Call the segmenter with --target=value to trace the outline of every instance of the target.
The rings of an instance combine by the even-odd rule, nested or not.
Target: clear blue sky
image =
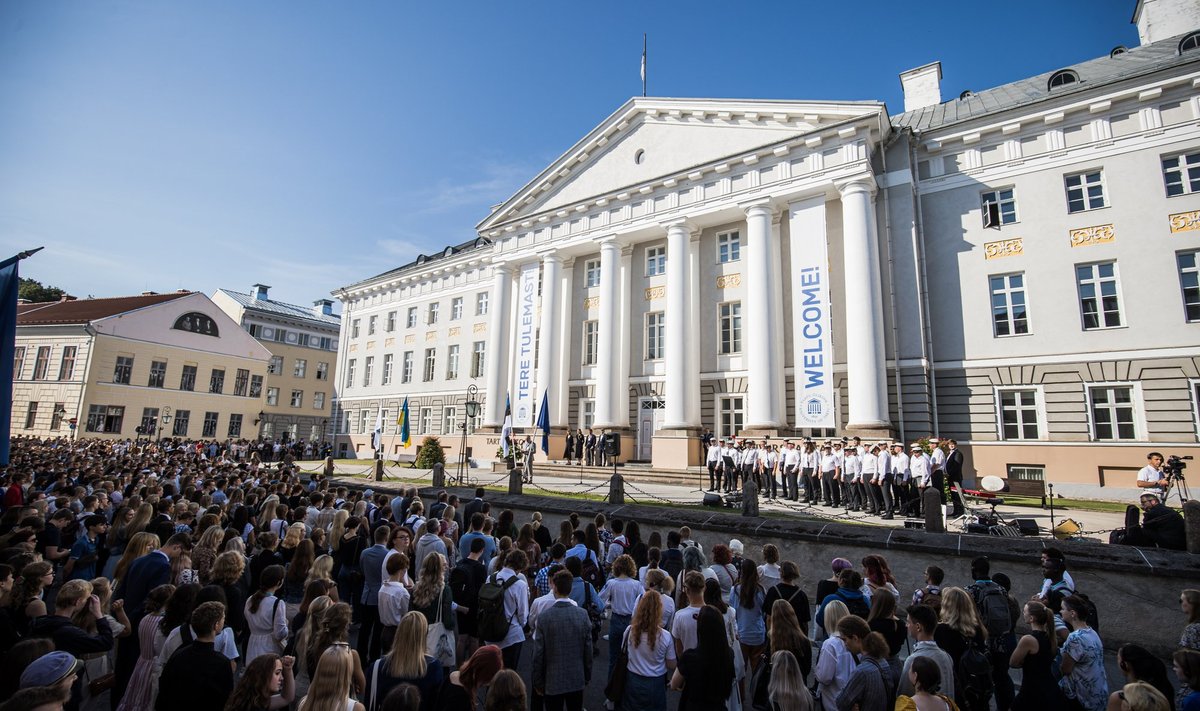
[[[942,61],[944,98],[1012,81],[1137,44],[1132,0],[1015,0],[1003,4],[958,2],[605,2],[316,2],[308,0],[121,2],[6,0],[0,4],[0,253],[46,245],[22,273],[82,297],[184,289],[248,288],[254,282],[270,283],[272,297],[305,305],[337,288],[474,236],[474,224],[641,88],[638,71],[643,31],[649,34],[649,94],[657,96],[885,100],[893,114],[903,109],[898,72],[935,60]]]

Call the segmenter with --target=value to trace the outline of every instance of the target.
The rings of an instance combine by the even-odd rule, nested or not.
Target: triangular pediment
[[[881,102],[814,102],[636,98],[629,101],[508,200],[496,208],[478,227],[482,231],[510,221],[559,210],[660,180],[685,175],[699,166],[730,159],[864,116],[887,115]]]

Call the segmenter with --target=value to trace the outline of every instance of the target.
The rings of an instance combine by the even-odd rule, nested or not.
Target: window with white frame
[[[378,319],[378,315],[372,315],[368,317],[368,322],[367,335],[369,336],[374,335],[376,331]]]
[[[317,380],[327,380],[328,376],[329,364],[326,362],[318,362],[315,376]]]
[[[462,318],[463,312],[463,297],[454,297],[451,302],[451,307],[450,320],[458,320]]]
[[[1122,325],[1117,273],[1115,262],[1076,265],[1077,282],[1084,330],[1091,330],[1118,327]]]
[[[348,388],[353,387],[356,368],[356,359],[349,359],[347,362],[347,367],[345,379],[345,386]]]
[[[406,327],[411,329],[417,326],[417,316],[418,312],[417,307],[410,307],[407,312],[406,323]]]
[[[1200,441],[1200,379],[1189,380],[1192,400],[1193,418],[1196,438]]]
[[[18,346],[14,348],[14,362],[13,371],[15,380],[21,380],[26,349],[24,346]],[[104,431],[102,430],[87,430],[90,431]],[[113,382],[119,382],[115,378]]]
[[[489,292],[481,292],[476,295],[476,301],[475,316],[482,316],[487,315],[489,306]]]
[[[423,380],[427,382],[434,380],[436,369],[436,349],[432,348],[425,349],[424,362],[424,369]]]
[[[1185,312],[1185,320],[1190,323],[1200,321],[1200,263],[1200,251],[1190,251],[1177,253],[1177,262]]]
[[[267,387],[266,404],[269,406],[277,406],[279,398],[279,387]]]
[[[363,379],[363,386],[368,388],[371,384],[373,370],[374,356],[368,356],[364,358]]]
[[[583,322],[582,360],[582,365],[587,366],[595,365],[597,361],[598,337],[598,321],[594,320],[590,320]]]
[[[293,377],[299,378],[303,378],[306,376],[307,364],[307,359],[298,359],[295,360]]]
[[[393,371],[393,354],[385,354],[383,357],[381,384],[385,386],[391,384]]]
[[[59,371],[58,376],[58,381],[70,381],[73,377],[77,352],[77,346],[64,346],[62,351]]]
[[[313,409],[319,410],[323,410],[325,407],[325,392],[314,392],[313,397]]]
[[[993,328],[995,337],[1029,334],[1029,330],[1023,273],[1003,275],[994,275],[989,277]]]
[[[1043,465],[1027,465],[1011,464],[1007,466],[1007,480],[1014,481],[1038,483],[1043,483],[1045,470]]]
[[[720,438],[729,438],[737,436],[743,428],[744,418],[744,396],[723,396],[719,398],[720,413],[719,434]]]
[[[1065,184],[1069,213],[1075,213],[1100,208],[1106,206],[1102,170],[1096,170],[1065,176]]]
[[[1162,158],[1163,173],[1167,196],[1171,197],[1200,192],[1200,151],[1166,156]]]
[[[740,260],[740,251],[741,247],[740,232],[735,230],[718,234],[717,239],[718,263],[727,263]]]
[[[281,374],[282,372],[284,360],[283,356],[272,356],[269,361],[268,366],[268,374]]]
[[[291,393],[290,406],[294,408],[298,408],[302,407],[303,399],[303,390],[292,390]]]
[[[456,407],[452,406],[444,406],[442,416],[442,434],[449,434],[453,433],[458,429],[456,419]]]
[[[594,425],[595,419],[595,401],[590,399],[585,399],[580,401],[580,418],[581,422],[580,426],[585,429],[590,428]]]
[[[1087,387],[1093,437],[1097,441],[1136,439],[1135,410],[1133,399],[1133,387],[1129,385],[1105,385]]]
[[[360,319],[353,319],[351,327],[351,338],[358,338],[360,329]]]
[[[42,380],[46,379],[50,358],[51,350],[51,346],[39,346],[35,358],[35,365],[33,377],[34,380]],[[151,368],[150,383],[150,387],[163,387],[161,374],[165,374],[166,362],[152,361]],[[159,383],[155,386],[156,367],[160,375]]]
[[[428,305],[427,314],[427,325],[433,325],[437,324],[440,310],[440,302],[433,302]]]
[[[646,315],[646,360],[655,360],[663,358],[664,346],[665,325],[664,312],[653,312]]]
[[[1000,433],[1003,440],[1034,440],[1040,438],[1040,428],[1037,398],[1037,390],[1033,388],[1003,389],[998,391]]]
[[[719,305],[720,327],[720,351],[722,355],[741,353],[742,339],[741,306],[740,302],[727,302]]]
[[[426,434],[432,433],[433,419],[433,407],[422,407],[419,411],[419,432]]]
[[[1015,192],[1013,188],[1007,187],[981,193],[981,203],[984,227],[997,227],[1017,222],[1017,215],[1015,199]]]
[[[471,378],[482,377],[484,370],[485,361],[486,345],[484,341],[477,341],[472,343],[472,353]]]
[[[600,260],[596,259],[586,261],[584,266],[585,278],[585,288],[590,288],[599,286],[600,282],[601,266]]]
[[[666,247],[662,245],[647,248],[646,253],[646,276],[653,276],[665,274],[666,252]]]
[[[367,433],[369,424],[368,423],[369,413],[367,409],[360,410],[360,417],[358,433],[363,434]]]
[[[412,380],[414,364],[414,355],[412,351],[408,351],[403,354],[401,378],[401,383],[410,383]]]
[[[446,378],[449,380],[457,379],[459,374],[460,346],[456,344],[448,347],[447,354],[447,373]]]
[[[389,311],[387,315],[385,328],[386,332],[394,332],[396,327],[397,313],[396,311]]]

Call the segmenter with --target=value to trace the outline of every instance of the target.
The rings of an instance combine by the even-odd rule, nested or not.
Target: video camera
[[[1164,478],[1170,481],[1183,480],[1183,471],[1187,466],[1184,460],[1191,460],[1194,458],[1190,455],[1182,456],[1174,455],[1170,455],[1165,461],[1162,467]]]

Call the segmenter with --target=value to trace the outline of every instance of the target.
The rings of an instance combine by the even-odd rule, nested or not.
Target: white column
[[[689,302],[691,274],[690,244],[693,228],[683,220],[667,225],[667,269],[665,325],[665,409],[662,429],[683,429],[693,424],[688,419],[689,359],[688,351],[692,340],[690,334],[696,327],[692,322]]]
[[[618,365],[613,390],[613,415],[615,427],[626,428],[631,427],[629,387],[632,357],[632,330],[640,327],[641,319],[633,320],[633,303],[632,282],[634,270],[632,259],[634,249],[632,245],[623,245],[620,251],[618,291],[619,297],[615,317],[617,330],[621,335],[618,348]]]
[[[747,248],[746,303],[743,309],[743,350],[747,355],[748,399],[746,429],[775,429],[783,426],[779,414],[782,410],[781,403],[782,364],[777,357],[777,349],[768,343],[770,334],[777,333],[781,320],[774,294],[778,287],[773,262],[772,221],[777,209],[767,201],[745,206],[747,218]]]
[[[700,231],[695,229],[691,234],[689,242],[689,267],[690,271],[689,310],[690,325],[687,347],[687,369],[686,382],[688,399],[686,417],[691,425],[699,427],[702,423],[700,389],[700,355],[701,351],[700,336],[701,311],[700,306],[700,283],[701,277],[699,247]]]
[[[883,301],[874,204],[875,182],[869,175],[837,185],[842,203],[846,310],[847,338],[846,343],[849,398],[849,418],[846,428],[888,428],[890,420],[887,393],[882,315]]]
[[[503,424],[505,403],[508,392],[509,361],[511,300],[513,269],[506,263],[493,264],[493,284],[490,296],[488,333],[485,357],[486,381],[486,407],[483,425],[487,427],[499,427]]]
[[[553,414],[559,388],[565,387],[565,381],[559,375],[557,352],[560,347],[560,341],[558,333],[562,306],[561,292],[562,260],[557,254],[549,253],[542,256],[542,284],[540,330],[538,344],[539,349],[535,398],[537,402],[536,407],[541,408],[543,393],[550,389],[548,406]],[[550,423],[554,424],[553,415]]]
[[[595,410],[595,427],[600,428],[618,426],[615,420],[614,393],[620,370],[620,358],[619,347],[621,335],[618,331],[621,325],[617,318],[620,301],[619,284],[619,269],[620,247],[615,238],[609,238],[600,242],[600,273],[598,313],[598,355],[596,367]]]
[[[551,425],[565,427],[569,424],[569,383],[572,374],[571,370],[573,362],[571,359],[574,352],[572,347],[576,340],[572,338],[573,315],[575,296],[573,290],[574,258],[568,258],[563,261],[561,284],[561,300],[562,306],[559,310],[559,340],[555,355],[558,365],[558,377],[555,388],[551,393]]]

